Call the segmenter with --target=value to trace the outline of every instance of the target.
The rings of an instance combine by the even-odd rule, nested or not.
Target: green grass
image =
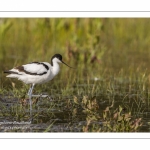
[[[52,96],[54,101],[43,100],[44,104],[38,103],[42,106],[34,105],[35,110],[45,107],[44,112],[38,111],[34,114],[36,123],[42,122],[45,123],[50,121],[45,131],[52,131],[54,125],[56,125],[60,122],[51,122],[50,120],[60,119],[64,120],[68,119],[68,131],[75,131],[74,128],[77,127],[82,132],[128,132],[139,131],[144,114],[149,112],[149,104],[150,70],[149,66],[150,62],[150,32],[149,28],[150,22],[149,18],[123,18],[37,18],[2,18],[0,21],[0,80],[1,108],[0,116],[10,118],[12,117],[19,120],[29,119],[29,113],[27,112],[28,106],[23,106],[19,101],[23,98],[27,99],[26,93],[27,93],[29,86],[22,83],[14,79],[9,79],[4,76],[3,71],[19,65],[34,61],[50,61],[50,58],[56,53],[62,54],[64,62],[77,69],[75,70],[71,69],[61,64],[61,71],[52,81],[43,85],[35,85],[34,93],[47,93]],[[4,104],[5,95],[11,99],[18,98],[18,103],[16,103],[8,109]],[[115,114],[119,114],[115,121],[113,118]],[[111,103],[115,104],[110,109]],[[54,111],[60,110],[60,114]],[[85,121],[81,127],[81,121]],[[99,123],[103,123],[102,127]]]

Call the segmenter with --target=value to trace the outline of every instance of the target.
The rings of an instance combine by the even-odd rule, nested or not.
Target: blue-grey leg
[[[27,95],[29,96],[32,88],[32,83],[31,85]]]
[[[30,117],[32,120],[32,98],[31,100],[32,96],[32,92],[35,84],[32,84],[31,88],[30,88],[28,93],[29,97],[30,107]]]

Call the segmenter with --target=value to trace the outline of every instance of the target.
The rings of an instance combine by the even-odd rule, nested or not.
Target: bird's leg
[[[35,84],[32,84],[31,88],[29,90],[29,94],[28,92],[29,96],[30,108],[30,116],[32,120],[32,98],[31,100],[32,96],[32,92]]]
[[[27,95],[29,96],[32,88],[32,83],[31,85]]]

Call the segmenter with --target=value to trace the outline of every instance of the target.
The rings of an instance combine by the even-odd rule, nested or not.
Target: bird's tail
[[[7,70],[9,71],[4,71],[4,73],[11,74],[18,74],[18,73],[13,71]]]
[[[4,73],[9,74],[5,77],[14,78],[18,78],[18,73],[14,71],[8,70],[9,71],[4,71]]]

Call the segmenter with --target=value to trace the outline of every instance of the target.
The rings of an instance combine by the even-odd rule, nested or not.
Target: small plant
[[[86,118],[86,122],[87,122],[86,126],[83,126],[83,132],[133,132],[138,131],[139,128],[142,124],[142,119],[140,118],[135,118],[132,116],[130,110],[129,112],[125,112],[121,105],[115,111],[114,108],[113,109],[114,105],[113,103],[111,106],[107,106],[103,111],[101,114],[99,111],[100,106],[94,102],[96,102],[96,100],[92,101],[92,104],[88,99],[84,97],[83,100],[83,101],[85,105],[84,109],[86,108],[87,117]],[[92,105],[93,104],[95,105]]]

